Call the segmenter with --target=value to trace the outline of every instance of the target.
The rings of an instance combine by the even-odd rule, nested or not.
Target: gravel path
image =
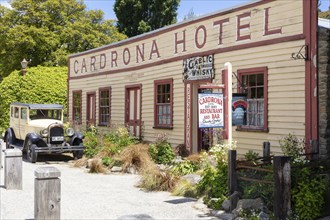
[[[0,174],[0,204],[1,206],[0,219],[34,219],[34,172],[38,167],[51,166],[58,168],[61,173],[61,219],[145,219],[149,220],[156,219],[218,219],[207,214],[207,209],[194,199],[172,196],[167,192],[145,192],[135,186],[139,180],[139,175],[123,174],[112,174],[108,175],[87,173],[83,168],[73,168],[69,161],[65,162],[58,161],[46,162],[40,162],[33,164],[23,161],[23,190],[6,190],[4,187],[4,169],[2,168]]]

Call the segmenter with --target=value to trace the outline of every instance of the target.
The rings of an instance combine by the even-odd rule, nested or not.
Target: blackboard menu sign
[[[245,125],[246,123],[246,119],[247,101],[247,94],[237,93],[233,93],[232,102],[232,125]]]

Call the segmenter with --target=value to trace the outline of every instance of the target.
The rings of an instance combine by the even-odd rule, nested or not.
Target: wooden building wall
[[[167,133],[173,146],[184,143],[185,127],[185,98],[184,84],[182,78],[182,64],[183,60],[190,57],[214,54],[215,82],[221,82],[221,72],[224,68],[224,62],[231,62],[235,73],[240,69],[263,67],[268,67],[268,126],[269,132],[257,132],[237,131],[233,127],[233,139],[238,141],[239,152],[244,155],[250,148],[261,152],[263,141],[270,141],[273,153],[281,153],[278,140],[292,132],[300,138],[304,138],[305,132],[305,60],[294,60],[290,58],[291,53],[299,51],[305,43],[303,32],[303,0],[289,0],[287,1],[267,1],[254,3],[232,10],[224,11],[190,21],[181,23],[114,44],[70,56],[69,67],[69,120],[72,120],[72,91],[82,90],[82,121],[86,120],[86,93],[91,92],[96,92],[96,106],[98,106],[98,89],[102,87],[111,87],[111,124],[124,124],[125,98],[125,86],[137,84],[142,84],[142,106],[143,138],[148,141],[153,141],[158,133]],[[154,80],[164,79],[173,78],[173,130],[154,129]],[[250,16],[240,20],[242,25],[249,24],[249,28],[239,30],[242,36],[250,35],[250,40],[237,40],[237,16],[250,12]],[[264,35],[265,19],[265,11],[268,7],[268,30],[276,30],[281,29],[281,33]],[[228,23],[223,24],[222,41],[219,45],[219,26],[213,23],[223,19],[228,19]],[[144,62],[141,56],[137,55],[137,47],[144,48]],[[234,86],[233,92],[237,92],[235,77],[233,78]],[[128,61],[128,50],[130,54],[130,62],[124,64],[126,52],[126,61]],[[118,58],[115,63],[112,59],[115,54]],[[101,54],[106,57],[106,62],[100,58]],[[98,107],[95,113],[98,117]],[[184,45],[180,40],[185,40]],[[90,64],[95,61],[94,66]]]

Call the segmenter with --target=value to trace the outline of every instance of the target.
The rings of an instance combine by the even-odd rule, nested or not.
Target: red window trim
[[[155,80],[154,83],[154,127],[152,128],[170,129],[174,128],[173,127],[173,78],[171,78],[169,79]],[[158,124],[157,113],[157,86],[164,84],[170,84],[170,104],[171,112],[170,121],[170,125],[167,126],[161,125]]]
[[[237,70],[239,81],[242,82],[242,76],[245,75],[250,75],[263,73],[264,75],[264,89],[263,94],[264,92],[264,126],[262,127],[249,126],[247,125],[237,126],[237,131],[254,131],[267,132],[269,131],[268,126],[268,67],[264,66],[266,67],[258,67],[254,68],[242,69]],[[238,87],[238,91],[239,93],[243,92],[240,84]]]
[[[111,87],[101,87],[103,88],[99,88],[98,97],[99,95],[98,100],[98,107],[99,113],[98,111],[99,115],[98,113],[99,118],[98,123],[99,126],[108,126],[110,122],[111,116]],[[109,91],[109,122],[106,124],[101,122],[101,117],[102,119],[101,114],[101,92],[103,92],[104,91]]]
[[[76,90],[72,91],[72,122],[75,124],[79,124],[78,125],[82,124],[82,90]],[[80,115],[80,121],[77,123],[76,123],[74,119],[75,119],[74,102],[75,101],[74,98],[75,94],[80,94],[80,113],[79,111]]]

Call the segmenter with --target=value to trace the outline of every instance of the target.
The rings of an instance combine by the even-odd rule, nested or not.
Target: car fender
[[[41,136],[35,133],[28,133],[26,136],[24,143],[24,147],[26,148],[26,144],[29,139],[33,145],[34,144],[38,147],[47,147],[47,143],[43,140]]]
[[[83,140],[84,139],[84,135],[80,132],[75,132],[73,136],[72,136],[70,141],[70,145],[74,145],[73,144],[76,139]]]

